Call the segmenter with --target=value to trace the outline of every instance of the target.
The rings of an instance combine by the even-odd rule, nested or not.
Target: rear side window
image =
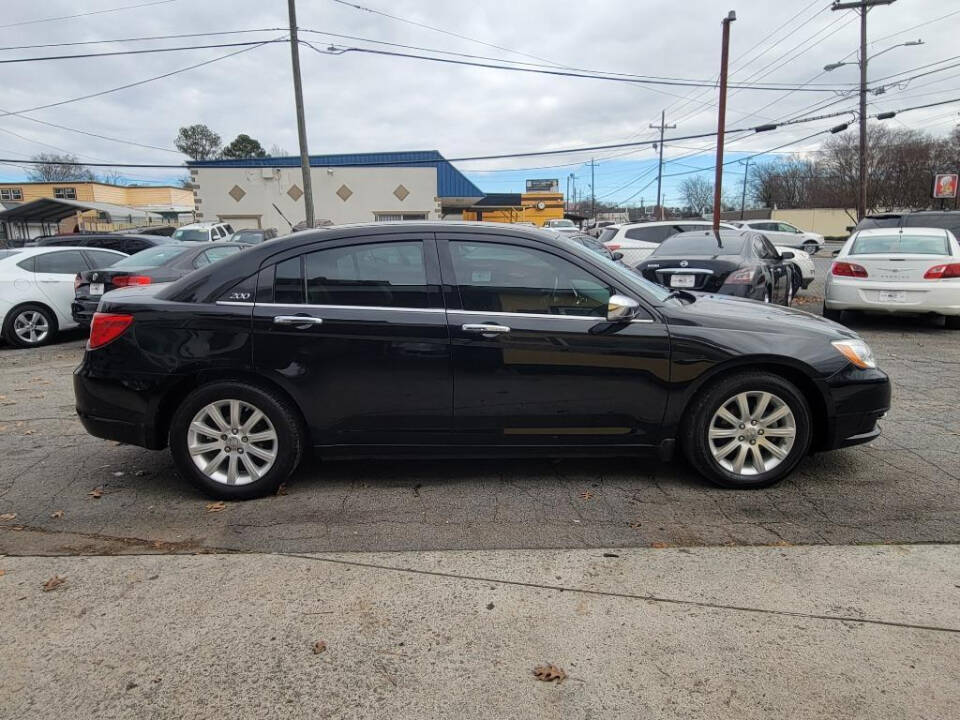
[[[228,247],[218,247],[207,250],[200,254],[194,261],[194,267],[198,268],[210,264],[239,252],[239,248],[227,246]]]
[[[368,244],[320,250],[304,256],[307,304],[427,308],[429,295],[422,242],[403,242]]]
[[[613,228],[604,228],[598,238],[601,243],[605,243],[611,241],[617,233],[619,229]]]
[[[67,274],[74,274],[88,269],[87,264],[80,250],[65,250],[36,256],[35,272],[40,273]]]
[[[674,226],[656,226],[654,227],[643,227],[630,229],[625,232],[625,237],[629,239],[657,244],[680,231]]]
[[[95,249],[86,249],[85,253],[90,261],[91,267],[95,269],[110,267],[125,257],[116,253]]]

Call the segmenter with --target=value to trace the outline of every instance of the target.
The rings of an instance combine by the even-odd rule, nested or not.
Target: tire
[[[791,278],[791,280],[787,287],[784,302],[784,306],[788,307],[791,305],[797,286],[795,279],[795,273]]]
[[[806,252],[812,256],[816,254],[819,249],[819,245],[814,241],[808,241],[803,244],[802,249]]]
[[[16,307],[8,313],[3,326],[3,336],[10,344],[21,348],[38,347],[51,343],[58,333],[58,324],[55,314],[43,305],[32,303]]]
[[[273,493],[293,472],[299,464],[307,437],[296,411],[286,399],[269,390],[241,381],[223,381],[205,385],[190,393],[177,409],[172,418],[169,435],[170,450],[179,473],[210,497],[223,500],[245,500]],[[197,432],[195,423],[199,423],[211,431]],[[214,403],[223,423],[215,421]],[[254,420],[253,411],[259,411],[264,418]],[[207,452],[198,452],[205,446],[210,446]],[[211,469],[205,472],[202,463]]]
[[[960,316],[945,316],[945,328],[955,330],[960,330]]]
[[[762,302],[769,305],[772,301],[772,294],[771,289],[768,284],[765,288],[764,294]]]
[[[812,418],[808,403],[796,386],[780,376],[768,372],[750,371],[723,377],[698,395],[686,412],[683,427],[683,450],[689,462],[701,475],[718,486],[739,489],[757,489],[772,486],[788,475],[808,452],[812,435]],[[744,419],[743,429],[720,416],[722,407],[732,419]],[[747,413],[742,412],[737,401],[741,396],[747,399]],[[753,425],[749,415],[759,415],[761,419]],[[738,458],[742,463],[742,471],[736,472]],[[759,407],[764,397],[768,398],[764,409]],[[775,417],[768,425],[761,418]],[[710,438],[711,429],[718,436]]]
[[[823,317],[829,320],[836,322],[841,322],[843,311],[841,310],[831,309],[824,305],[822,313]]]

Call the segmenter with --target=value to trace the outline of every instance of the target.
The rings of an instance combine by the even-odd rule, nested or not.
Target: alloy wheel
[[[195,465],[205,476],[218,483],[229,485],[245,485],[256,481],[265,475],[276,463],[278,451],[278,435],[273,424],[265,414],[251,403],[235,399],[226,399],[213,402],[200,409],[189,424],[187,442],[189,453]]]
[[[38,344],[43,342],[49,334],[50,330],[49,322],[42,312],[35,310],[24,310],[15,317],[13,324],[13,329],[18,338],[23,342],[27,344]]]
[[[795,417],[789,405],[777,395],[764,391],[745,391],[732,396],[718,408],[711,419],[708,430],[708,446],[716,462],[725,470],[743,476],[756,476],[773,470],[787,458],[796,440],[797,432]]]

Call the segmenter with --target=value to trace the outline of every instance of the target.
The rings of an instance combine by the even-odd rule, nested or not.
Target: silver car
[[[960,244],[950,231],[937,228],[907,228],[868,229],[855,232],[839,251],[827,277],[823,315],[838,322],[844,310],[913,314],[935,314],[944,316],[947,328],[960,329]]]
[[[772,220],[745,220],[732,223],[739,227],[762,232],[773,244],[794,249],[801,249],[811,255],[815,255],[824,243],[824,236],[818,233],[804,231],[788,223]]]

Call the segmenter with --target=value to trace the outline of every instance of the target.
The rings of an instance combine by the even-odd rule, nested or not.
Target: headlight
[[[863,340],[858,339],[833,341],[832,345],[854,365],[859,368],[864,369],[876,368],[876,360],[872,350]]]

